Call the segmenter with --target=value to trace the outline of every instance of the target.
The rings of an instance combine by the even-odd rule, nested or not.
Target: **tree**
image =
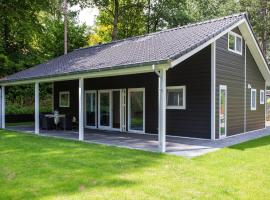
[[[267,55],[268,59],[270,58],[270,51],[269,47],[270,39],[270,2],[267,0],[251,0],[253,1],[247,0],[240,0],[241,11],[247,11],[249,15],[249,18],[259,41],[262,50],[265,55]]]

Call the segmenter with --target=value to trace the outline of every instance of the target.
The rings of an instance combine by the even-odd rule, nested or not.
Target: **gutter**
[[[93,69],[89,70],[78,71],[65,73],[54,75],[41,76],[33,77],[18,79],[5,80],[5,78],[1,79],[0,80],[0,85],[6,85],[4,86],[13,85],[24,84],[28,84],[36,82],[45,82],[58,81],[57,79],[59,78],[59,81],[79,79],[78,78],[84,75],[87,79],[87,74],[89,74],[89,76],[94,73],[104,72],[110,72],[110,71],[114,72],[118,70],[121,70],[130,69],[130,71],[141,68],[145,67],[154,66],[157,68],[158,65],[160,69],[161,68],[170,68],[171,66],[171,60],[167,59],[164,60],[156,61],[134,64],[123,65],[110,67]],[[48,79],[54,79],[50,81],[45,81]],[[142,73],[147,73],[143,71],[142,69]],[[153,70],[149,70],[150,73]],[[99,77],[101,76],[96,76]]]

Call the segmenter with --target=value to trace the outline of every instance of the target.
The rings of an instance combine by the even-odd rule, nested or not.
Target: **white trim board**
[[[214,41],[211,45],[211,139],[214,140],[216,139],[216,41]]]
[[[89,72],[73,74],[64,74],[57,76],[53,77],[37,78],[26,80],[22,80],[10,82],[6,82],[0,83],[0,85],[5,86],[18,85],[35,83],[37,81],[41,82],[39,83],[50,82],[66,81],[71,80],[77,80],[80,78],[85,78],[83,79],[92,78],[107,77],[123,75],[139,74],[144,73],[155,72],[155,70],[167,69],[170,68],[170,63],[168,60],[168,63],[162,64],[154,64],[155,68],[153,70],[153,65],[147,65],[139,66],[139,63],[137,67],[129,67],[118,69],[113,69],[111,68],[98,71]]]
[[[174,67],[188,58],[200,51],[214,42],[218,39],[222,37],[222,36],[226,34],[246,21],[244,18],[237,23],[233,25],[227,29],[216,36],[209,40],[203,44],[194,49],[188,53],[176,59],[171,62],[171,66]]]
[[[255,60],[258,67],[267,83],[270,85],[270,71],[263,55],[258,45],[254,35],[249,24],[246,19],[242,19],[237,23],[228,28],[216,36],[194,49],[188,53],[176,59],[171,62],[171,67],[175,67],[176,66],[180,63],[182,62],[196,53],[200,51],[214,42],[237,27],[239,27],[239,29],[241,33],[243,38],[247,44]]]

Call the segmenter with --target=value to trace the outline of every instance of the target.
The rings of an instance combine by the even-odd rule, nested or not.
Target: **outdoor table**
[[[59,119],[62,118],[64,119],[64,130],[66,130],[66,115],[64,114],[46,114],[45,117],[50,118],[54,118],[58,117]],[[56,125],[57,127],[58,123],[56,124],[54,119],[55,126]]]

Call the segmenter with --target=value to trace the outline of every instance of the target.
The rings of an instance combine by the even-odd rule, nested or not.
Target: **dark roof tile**
[[[69,73],[82,73],[86,71],[124,66],[147,63],[162,61],[171,59],[175,59],[183,55],[217,35],[221,32],[239,21],[245,17],[245,14],[239,14],[188,25],[153,33],[143,36],[134,37],[109,43],[85,48],[81,48],[62,56],[58,57],[47,62],[14,74],[1,79],[1,81],[13,81],[20,80],[53,76],[58,76]]]

